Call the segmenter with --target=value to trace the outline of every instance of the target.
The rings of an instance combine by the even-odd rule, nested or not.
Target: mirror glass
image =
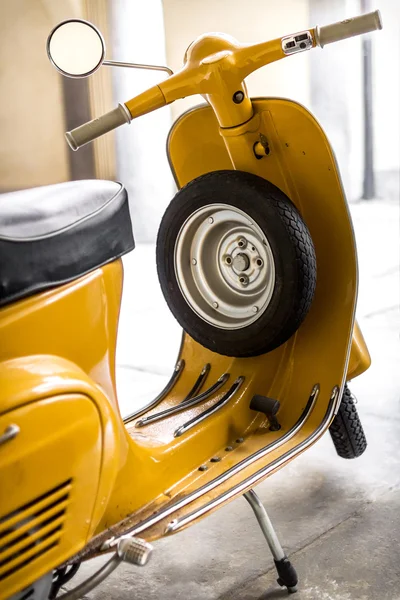
[[[62,74],[71,77],[85,77],[96,71],[101,65],[105,56],[105,44],[102,36],[95,26],[88,22],[74,19],[62,22],[50,33],[47,42],[47,52],[51,62]]]

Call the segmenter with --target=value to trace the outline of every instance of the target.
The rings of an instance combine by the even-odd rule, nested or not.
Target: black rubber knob
[[[274,399],[260,395],[254,395],[250,403],[250,409],[260,412],[264,414],[268,417],[272,417],[276,415],[280,408],[280,402]]]

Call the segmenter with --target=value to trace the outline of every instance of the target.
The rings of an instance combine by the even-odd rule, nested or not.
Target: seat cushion
[[[94,269],[114,260],[134,248],[134,241],[129,211],[127,192],[121,184],[112,181],[88,180],[64,183],[9,193],[0,195],[0,306],[49,288],[66,283],[83,275]]]

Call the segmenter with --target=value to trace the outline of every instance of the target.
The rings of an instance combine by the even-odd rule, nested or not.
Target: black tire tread
[[[330,426],[329,431],[337,453],[341,458],[352,459],[361,456],[367,448],[367,441],[353,397],[347,385],[345,386],[341,402],[338,412]]]
[[[290,325],[291,332],[296,331],[303,321],[309,311],[314,295],[316,284],[316,257],[314,247],[304,222],[298,218],[298,212],[294,205],[287,199],[277,199],[271,196],[272,203],[274,204],[287,228],[291,234],[292,240],[296,242],[296,261],[298,265],[300,275],[298,279],[298,304],[297,309],[293,315]],[[276,343],[278,346],[286,341],[291,334],[285,329]]]

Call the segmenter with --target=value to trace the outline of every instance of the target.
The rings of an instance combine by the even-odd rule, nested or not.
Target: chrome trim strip
[[[122,103],[118,103],[118,106],[122,112],[124,112],[126,118],[126,122],[129,124],[130,124],[132,120],[132,116],[129,110],[126,105],[127,104]]]
[[[343,392],[343,390],[341,393],[340,386],[335,386],[332,391],[331,400],[334,401],[334,415],[335,417],[339,409],[341,403]]]
[[[9,441],[10,441],[16,437],[20,432],[20,428],[18,425],[14,424],[10,424],[5,428],[4,432],[0,436],[0,445],[4,444]]]
[[[200,374],[189,393],[187,395],[182,401],[181,403],[183,403],[190,399],[195,397],[198,393],[207,377],[211,367],[210,363],[208,363],[204,365],[204,366],[200,373]]]
[[[101,550],[106,550],[118,543],[118,541],[124,537],[129,537],[134,536],[157,523],[164,518],[207,493],[254,462],[263,457],[270,452],[275,450],[288,441],[301,429],[314,407],[319,394],[320,388],[318,383],[313,388],[307,403],[299,419],[289,431],[279,439],[259,450],[250,456],[244,459],[217,477],[186,496],[166,507],[158,513],[154,514],[126,531],[125,534],[115,538],[112,537],[101,545]]]
[[[206,400],[218,390],[222,387],[229,377],[229,374],[224,374],[208,389],[201,394],[192,398],[186,399],[178,405],[165,410],[140,420],[134,425],[137,427],[143,427],[188,409]]]
[[[124,424],[128,423],[135,418],[145,413],[149,410],[157,406],[167,395],[171,390],[179,378],[182,373],[185,366],[185,362],[183,358],[177,362],[177,363],[170,379],[164,389],[159,393],[157,397],[144,407],[143,407],[127,416],[123,420]]]
[[[222,398],[213,405],[198,415],[197,415],[175,430],[174,437],[179,437],[194,427],[213,414],[219,410],[228,403],[231,398],[235,395],[237,391],[241,386],[245,379],[242,375],[235,380],[235,381],[230,388]]]
[[[171,521],[165,530],[165,534],[174,533],[199,517],[214,509],[224,502],[228,500],[233,496],[239,493],[243,493],[256,484],[261,479],[268,475],[272,471],[281,466],[291,458],[312,444],[320,435],[333,416],[339,389],[335,387],[332,393],[324,419],[320,425],[311,436],[299,444],[294,448],[288,451],[268,465],[243,481],[241,483],[227,491],[198,509],[181,518]]]

